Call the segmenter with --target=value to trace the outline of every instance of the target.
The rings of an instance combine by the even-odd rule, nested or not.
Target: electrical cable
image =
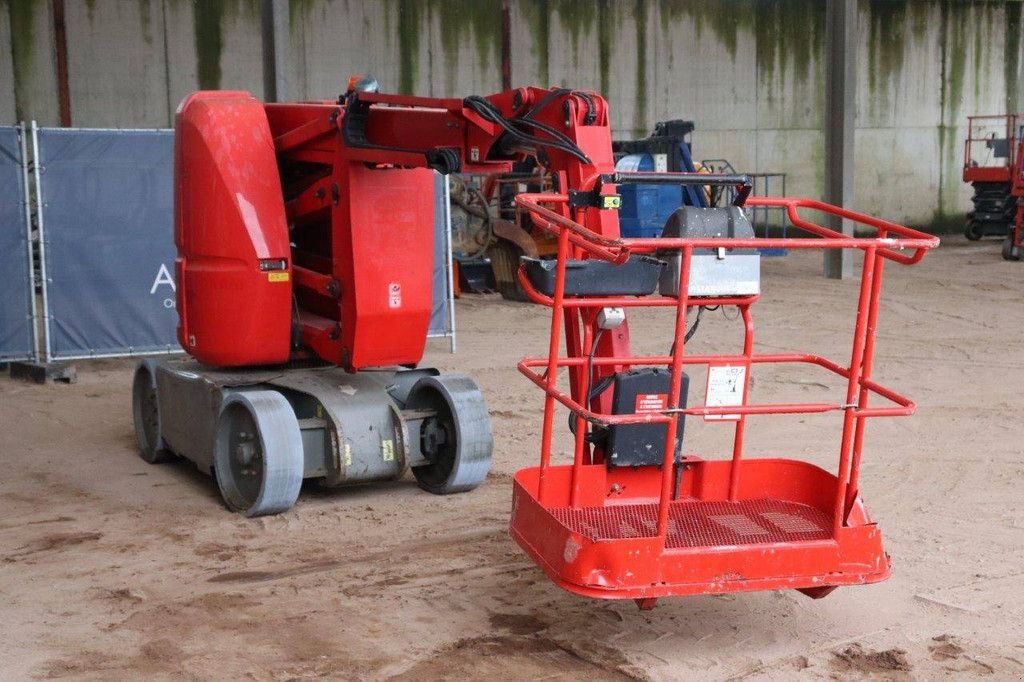
[[[594,337],[591,349],[588,355],[586,370],[586,380],[584,386],[585,406],[589,408],[590,402],[599,395],[605,391],[612,382],[614,375],[607,376],[603,379],[595,386],[593,384],[593,362],[600,342],[606,329],[602,328],[597,331]],[[569,418],[569,426],[571,433],[576,434],[576,425],[575,421],[576,413],[570,411]]]

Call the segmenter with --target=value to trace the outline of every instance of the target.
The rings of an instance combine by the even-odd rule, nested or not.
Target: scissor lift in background
[[[886,261],[912,265],[939,242],[935,237],[886,221],[805,199],[750,198],[747,206],[783,208],[792,225],[814,236],[782,239],[722,238],[608,239],[571,219],[565,194],[520,195],[518,204],[538,224],[558,235],[559,245],[553,291],[546,295],[533,286],[522,267],[518,279],[532,300],[552,308],[549,357],[525,358],[518,369],[546,393],[539,466],[521,470],[515,475],[511,532],[519,544],[560,587],[587,597],[636,600],[642,608],[651,608],[659,597],[772,589],[796,589],[819,599],[839,586],[883,581],[891,571],[880,533],[859,496],[859,477],[866,421],[873,417],[910,415],[916,407],[912,401],[872,380],[879,298]],[[860,249],[865,256],[849,364],[806,353],[755,353],[753,308],[760,295],[695,297],[689,277],[695,252],[765,248],[798,249]],[[837,474],[794,459],[744,459],[744,436],[749,415],[829,413],[843,413]],[[678,296],[566,296],[567,263],[593,258],[620,264],[639,255],[675,253],[681,261]],[[593,357],[595,318],[611,308],[660,307],[674,315],[674,347],[668,356]],[[749,401],[750,374],[756,365],[796,363],[833,372],[846,380],[846,393],[830,403],[762,404]],[[670,373],[668,400],[651,411],[613,411],[588,388],[592,371],[618,372],[654,366]],[[687,355],[686,350],[687,312],[698,306],[736,306],[745,330],[742,351],[724,355]],[[646,466],[610,466],[594,433],[614,425],[665,424],[659,464]],[[734,435],[731,459],[713,461],[677,453],[676,440],[683,414],[732,419]],[[684,368],[704,365],[719,374],[728,367],[743,397],[736,406],[685,406]],[[573,464],[552,463],[552,437],[556,403],[575,414]],[[826,212],[874,229],[872,238],[854,238],[806,221],[798,209]],[[568,392],[558,382],[567,367],[573,386]],[[559,349],[564,322],[569,325],[565,354]],[[871,395],[887,400],[888,405],[870,406]]]

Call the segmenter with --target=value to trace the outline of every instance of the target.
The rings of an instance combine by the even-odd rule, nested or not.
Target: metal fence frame
[[[24,209],[24,227],[26,238],[26,253],[28,268],[28,292],[31,321],[32,343],[32,348],[27,360],[34,362],[39,360],[40,337],[38,308],[36,298],[36,277],[32,229],[32,216],[29,162],[28,130],[23,120],[18,126],[21,159],[23,203]]]
[[[41,172],[39,138],[38,134],[41,129],[33,119],[31,126],[33,151],[33,165],[36,193],[36,217],[43,310],[43,362],[66,361],[128,357],[158,356],[184,354],[184,350],[179,347],[168,346],[161,350],[135,351],[129,347],[125,352],[62,354],[57,357],[53,354],[51,340],[51,327],[53,320],[49,306],[48,285],[51,281],[47,273],[45,218],[46,203],[44,199],[45,185]],[[59,130],[87,130],[93,132],[147,132],[154,131],[167,132],[171,129],[101,128],[59,128]]]
[[[29,180],[28,134],[25,123],[21,121],[18,125],[9,127],[16,132],[18,140],[17,149],[21,180],[22,225],[25,241],[25,257],[27,261],[27,269],[26,312],[28,316],[30,328],[30,348],[22,355],[10,355],[3,358],[2,363],[23,362],[36,362],[39,358],[40,333],[38,323],[38,313],[35,294],[36,274],[35,270],[32,231],[31,190]]]

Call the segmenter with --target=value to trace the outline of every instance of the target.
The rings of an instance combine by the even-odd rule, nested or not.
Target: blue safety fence
[[[44,304],[47,358],[57,359],[180,352],[176,337],[173,224],[173,132],[168,130],[43,129],[37,131],[36,155],[38,171],[40,250],[45,283]]]
[[[72,359],[182,352],[176,337],[177,316],[175,304],[173,221],[173,131],[167,130],[41,129],[37,133],[36,157],[39,161],[39,221],[44,280],[47,359]],[[430,329],[431,336],[453,336],[447,263],[447,210],[438,210],[434,257],[434,309]],[[446,208],[443,177],[436,183],[439,208]]]
[[[0,286],[0,362],[30,360],[36,358],[36,341],[34,303],[34,283],[27,187],[26,152],[23,129],[14,127],[0,127],[0,271],[3,275],[3,282]]]

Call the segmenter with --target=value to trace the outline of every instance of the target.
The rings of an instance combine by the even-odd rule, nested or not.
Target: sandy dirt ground
[[[652,611],[640,612],[633,603],[580,599],[552,585],[507,535],[512,473],[538,461],[541,394],[513,369],[521,355],[544,353],[548,311],[492,297],[467,296],[458,303],[459,351],[453,356],[433,341],[425,363],[469,374],[482,386],[494,421],[494,467],[484,486],[471,493],[443,498],[420,492],[411,477],[393,484],[340,491],[306,486],[296,508],[280,516],[246,521],[221,507],[214,482],[183,462],[151,467],[136,456],[129,412],[131,361],[80,363],[77,384],[38,386],[0,378],[0,678],[283,680],[316,677],[358,679],[772,679],[809,678],[929,679],[947,675],[1010,679],[1024,678],[1024,425],[1024,266],[1001,261],[996,242],[970,244],[954,237],[917,267],[888,266],[875,377],[918,400],[917,416],[874,421],[869,427],[862,487],[869,508],[884,530],[895,574],[882,584],[841,589],[818,602],[791,591],[665,599]],[[759,350],[809,350],[842,360],[847,356],[857,282],[821,280],[819,253],[765,261],[763,301],[755,307]],[[752,418],[748,431],[749,455],[794,455],[834,468],[839,450],[837,417]],[[757,371],[752,395],[757,401],[841,399],[837,382],[812,371]],[[692,345],[695,352],[736,348],[739,323],[708,313]],[[728,453],[729,429],[692,420],[684,450],[714,459]],[[637,348],[651,353],[665,347],[670,323],[663,313],[632,317]]]

